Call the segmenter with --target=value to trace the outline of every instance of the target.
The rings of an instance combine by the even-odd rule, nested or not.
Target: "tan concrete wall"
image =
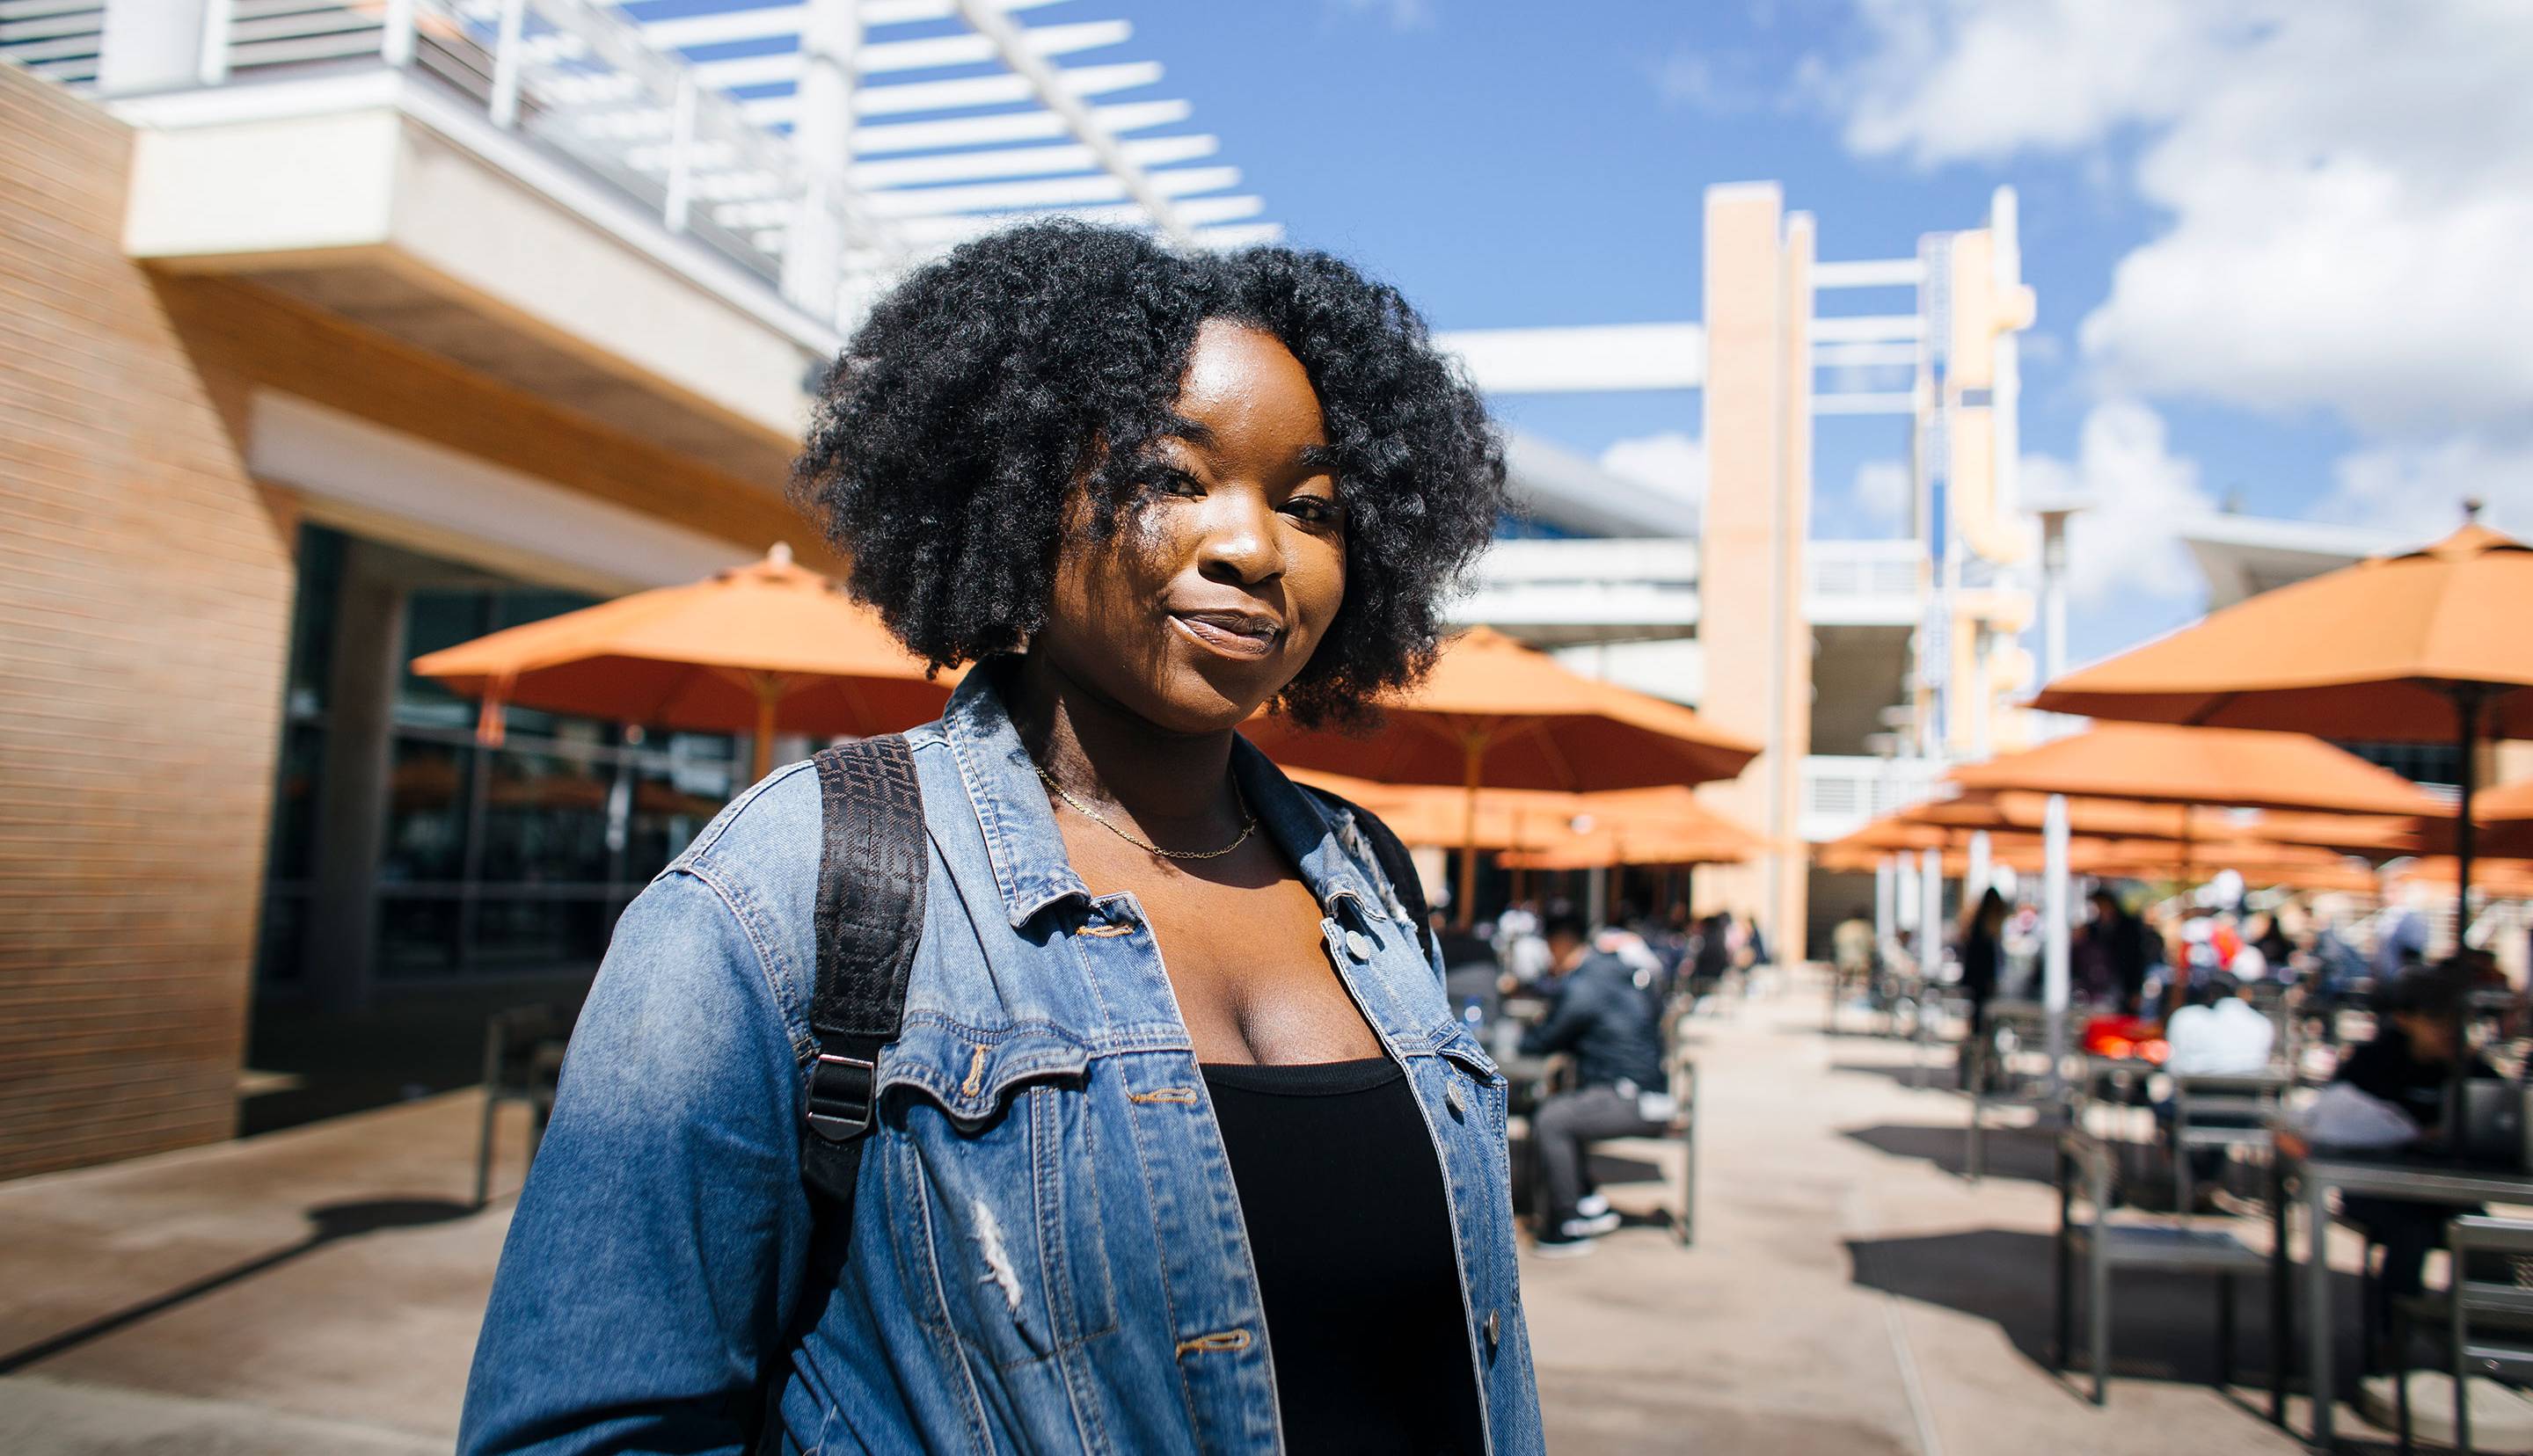
[[[220,1139],[231,1134],[264,860],[293,573],[289,513],[247,479],[235,441],[161,297],[119,248],[129,135],[98,112],[9,67],[0,73],[0,1178]]]
[[[1709,362],[1703,399],[1708,477],[1701,540],[1699,635],[1705,660],[1705,688],[1698,709],[1718,725],[1771,746],[1737,781],[1704,790],[1718,808],[1760,830],[1777,847],[1751,864],[1701,871],[1697,884],[1700,908],[1758,912],[1785,960],[1804,956],[1805,859],[1796,834],[1800,759],[1809,742],[1810,635],[1800,617],[1802,543],[1807,530],[1810,430],[1806,350],[1811,236],[1807,218],[1789,226],[1773,184],[1710,188],[1706,201],[1704,313]]]

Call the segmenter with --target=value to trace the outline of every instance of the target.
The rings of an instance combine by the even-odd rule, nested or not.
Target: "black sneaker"
[[[1545,1235],[1534,1239],[1533,1253],[1542,1258],[1566,1258],[1587,1255],[1593,1252],[1594,1241],[1590,1238],[1560,1234],[1555,1236]]]

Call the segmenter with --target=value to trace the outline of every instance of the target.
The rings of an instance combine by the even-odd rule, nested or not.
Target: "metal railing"
[[[1826,839],[1860,826],[1869,820],[1934,797],[1937,784],[1948,765],[1938,760],[1809,754],[1800,761],[1800,815],[1805,838]]]
[[[1808,595],[1838,597],[1916,597],[1922,589],[1923,548],[1912,539],[1887,541],[1811,541],[1806,548],[1805,588]]]
[[[89,86],[96,82],[102,53],[104,7],[100,0],[0,0],[0,56],[17,62],[48,80],[71,86]]]

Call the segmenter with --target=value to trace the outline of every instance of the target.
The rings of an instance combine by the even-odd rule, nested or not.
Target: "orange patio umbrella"
[[[1254,743],[1282,765],[1319,769],[1390,784],[1456,785],[1463,790],[1462,859],[1455,915],[1465,925],[1471,912],[1480,789],[1488,787],[1587,791],[1690,785],[1736,777],[1760,748],[1710,724],[1687,708],[1579,675],[1549,657],[1489,628],[1476,626],[1447,643],[1431,674],[1410,694],[1383,704],[1384,725],[1373,733],[1304,732],[1279,716],[1261,716],[1246,727]]]
[[[2106,723],[2028,750],[1954,769],[1947,777],[1964,789],[2131,801],[2144,804],[2198,805],[2384,816],[2415,816],[2441,809],[2439,801],[2403,778],[2309,734]]]
[[[908,654],[870,610],[853,601],[835,581],[793,563],[788,547],[778,543],[763,559],[689,585],[652,590],[496,633],[414,660],[413,670],[484,702],[478,731],[486,742],[499,743],[503,704],[694,731],[753,733],[755,778],[771,770],[772,739],[779,732],[867,735],[898,730],[936,717],[949,696],[946,680],[926,680],[924,665]]]
[[[2415,827],[2418,821],[2386,816],[2233,809],[2071,796],[2065,802],[2073,835],[2171,841],[2237,841],[2322,847],[2373,855],[2412,854],[2427,848]],[[2029,792],[1979,791],[1914,806],[1903,813],[1912,822],[2037,834],[2044,830],[2048,795]]]
[[[2351,739],[2458,743],[2463,793],[2453,821],[2466,926],[2477,748],[2483,736],[2533,737],[2533,549],[2478,523],[2472,502],[2463,528],[2424,550],[2369,560],[2252,597],[2160,639],[2057,679],[2037,695],[2035,708],[2100,718],[2184,725],[2299,730]]]

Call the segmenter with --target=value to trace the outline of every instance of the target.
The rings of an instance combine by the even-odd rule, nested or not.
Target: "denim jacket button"
[[[1485,1320],[1484,1330],[1489,1350],[1491,1354],[1496,1350],[1500,1342],[1501,1326],[1500,1312],[1492,1310]]]
[[[1449,1112],[1457,1119],[1465,1114],[1465,1102],[1459,1086],[1454,1082],[1446,1086],[1445,1101]]]
[[[1344,941],[1348,953],[1357,961],[1369,961],[1373,951],[1373,943],[1362,931],[1347,931]]]

